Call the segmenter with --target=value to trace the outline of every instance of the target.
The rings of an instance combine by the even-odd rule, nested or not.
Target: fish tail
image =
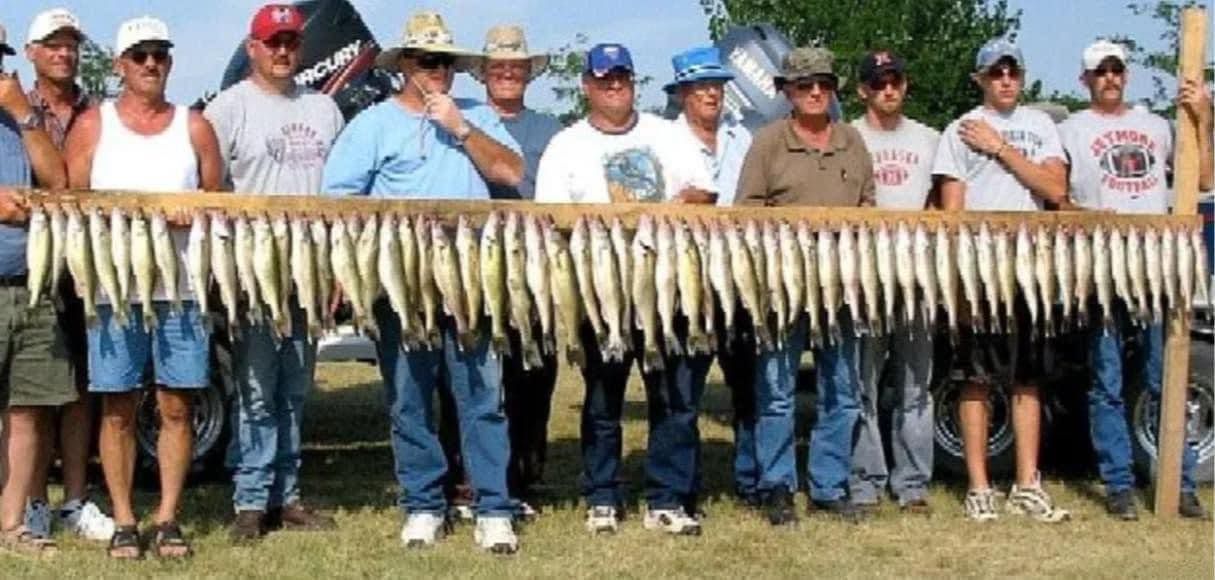
[[[665,370],[662,354],[655,348],[645,350],[643,362],[646,370],[648,372],[660,371]]]
[[[992,315],[988,321],[988,329],[990,334],[1003,334],[1003,326],[1000,317],[998,313]]]
[[[710,342],[707,336],[708,335],[700,334],[699,335],[689,336],[687,340],[687,352],[689,355],[702,354],[710,354],[709,346]]]
[[[120,301],[116,303],[115,302],[113,311],[114,315],[114,320],[120,328],[127,329],[129,324],[127,311],[129,307]]]
[[[949,332],[949,338],[951,346],[955,347],[959,344],[960,340],[960,333],[959,328],[955,325],[950,325]]]
[[[525,367],[529,370],[543,367],[542,356],[537,344],[533,342],[528,342],[521,345],[523,353],[523,362]]]
[[[568,364],[584,368],[586,365],[586,353],[579,342],[571,342],[566,345],[566,359]]]
[[[505,334],[495,334],[491,340],[491,350],[496,353],[502,356],[511,356],[511,351],[510,344],[508,338]]]
[[[868,334],[871,330],[869,323],[863,320],[858,319],[854,321],[853,325],[854,329],[854,336],[859,339],[864,334]]]
[[[829,322],[828,335],[828,342],[831,344],[840,344],[842,341],[842,332],[837,322],[835,321]]]
[[[754,325],[754,330],[756,337],[757,352],[762,352],[765,350],[772,350],[773,346],[773,337],[769,328],[766,322],[757,320]]]
[[[171,300],[170,305],[171,311],[175,314],[181,314],[183,310],[182,302],[179,297]]]
[[[664,335],[664,340],[666,351],[669,356],[675,356],[682,355],[684,351],[677,337],[673,333]]]

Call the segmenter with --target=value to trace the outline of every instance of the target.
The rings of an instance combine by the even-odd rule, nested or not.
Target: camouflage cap
[[[819,47],[801,47],[791,51],[783,57],[781,69],[778,75],[774,77],[775,84],[778,90],[787,82],[818,75],[827,75],[837,78],[837,86],[843,86],[844,79],[833,71],[834,55],[830,50]]]

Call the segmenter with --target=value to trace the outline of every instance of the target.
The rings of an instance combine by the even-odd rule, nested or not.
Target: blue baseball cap
[[[975,70],[979,72],[985,71],[1002,59],[1007,58],[1014,60],[1019,69],[1025,67],[1024,60],[1020,49],[1010,41],[1003,38],[997,38],[989,41],[981,47],[976,56]]]
[[[614,43],[602,43],[594,46],[588,51],[585,66],[583,72],[591,74],[596,77],[603,77],[613,70],[621,69],[630,73],[634,72],[633,64],[630,53],[627,48],[622,45]]]
[[[672,59],[672,63],[674,70],[674,80],[663,87],[666,93],[674,93],[681,84],[705,81],[720,81],[725,82],[733,79],[734,75],[723,66],[718,47],[697,47],[675,55]]]

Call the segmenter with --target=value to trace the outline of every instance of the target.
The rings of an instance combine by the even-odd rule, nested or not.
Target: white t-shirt
[[[1078,111],[1059,126],[1061,139],[1070,161],[1069,183],[1074,201],[1085,208],[1116,211],[1120,213],[1168,213],[1169,190],[1166,178],[1166,167],[1171,159],[1173,144],[1171,127],[1165,119],[1146,111],[1132,109],[1116,116],[1098,114],[1090,110]]]
[[[692,141],[682,134],[668,121],[647,113],[639,113],[636,124],[625,134],[609,134],[601,132],[584,119],[563,130],[553,137],[541,158],[537,174],[535,201],[554,203],[610,203],[613,199],[608,188],[613,188],[625,199],[644,202],[661,201],[673,198],[686,187],[693,187],[714,193],[717,189]]]
[[[864,116],[850,122],[861,135],[873,159],[874,174],[876,190],[876,205],[881,208],[919,210],[924,208],[927,196],[932,186],[932,170],[940,136],[937,131],[912,119],[904,117],[895,130],[890,131],[872,127]]]
[[[1052,158],[1067,162],[1054,122],[1045,112],[1018,105],[1011,113],[1001,113],[980,105],[953,122],[942,133],[932,173],[956,179],[966,183],[965,209],[984,211],[1034,211],[1042,208],[1042,202],[1003,165],[994,158],[971,148],[963,142],[957,131],[962,120],[983,119],[997,130],[1011,147],[1015,148],[1031,162],[1040,163]]]

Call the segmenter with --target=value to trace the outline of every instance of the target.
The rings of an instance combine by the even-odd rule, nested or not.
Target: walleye
[[[771,311],[776,314],[777,328],[777,343],[779,347],[788,336],[793,320],[789,314],[788,302],[781,270],[782,264],[778,234],[775,226],[772,221],[765,221],[762,226],[761,233],[761,241],[763,246],[765,269],[762,273],[771,298],[769,306]]]
[[[127,297],[119,293],[117,277],[111,253],[112,243],[108,224],[101,214],[99,208],[93,207],[89,214],[89,240],[92,245],[93,268],[101,288],[111,305],[114,320],[121,328],[126,328],[129,309],[127,305]]]
[[[282,294],[278,286],[281,280],[278,273],[280,269],[273,231],[269,219],[264,215],[259,215],[252,224],[254,239],[254,253],[253,262],[260,299],[269,309],[274,331],[279,338],[284,338],[290,335],[289,327],[280,298]],[[356,318],[361,310],[361,305],[355,304]],[[358,299],[351,297],[352,304]],[[344,286],[349,290],[350,286]]]
[[[418,347],[419,329],[415,324],[416,320],[412,315],[414,304],[406,289],[404,262],[402,255],[402,242],[396,216],[387,212],[380,221],[378,240],[377,273],[386,293],[389,304],[398,317],[400,328],[400,348],[408,352]],[[404,217],[405,222],[410,218]]]
[[[580,328],[582,318],[575,271],[567,243],[555,226],[551,221],[547,221],[544,229],[546,250],[549,268],[550,284],[555,310],[557,326],[561,331],[567,363],[581,367],[586,367],[586,357],[580,337]]]
[[[317,282],[315,252],[309,224],[305,217],[298,215],[291,219],[290,224],[291,235],[290,272],[295,286],[297,302],[305,314],[306,328],[306,335],[311,342],[321,334],[321,309],[317,295]]]
[[[751,318],[755,331],[757,351],[772,350],[773,342],[761,296],[761,290],[755,275],[756,270],[754,262],[742,234],[734,223],[724,220],[721,224],[730,255],[730,270],[731,277],[745,310]]]
[[[200,317],[205,320],[209,319],[210,250],[210,240],[207,221],[200,212],[196,211],[192,216],[191,226],[187,243],[187,276],[194,293]]]
[[[158,210],[151,218],[151,231],[154,259],[161,284],[172,311],[181,312],[182,308],[180,294],[178,271],[178,254],[165,215]]]
[[[687,321],[687,331],[686,348],[688,356],[710,353],[710,341],[703,328],[703,301],[702,272],[699,253],[686,223],[676,222],[673,226],[675,230],[675,239],[678,295],[681,309]],[[779,276],[776,282],[780,285]]]
[[[791,325],[796,323],[805,307],[805,263],[797,237],[792,225],[782,220],[778,225],[779,250],[781,261],[780,270],[787,299],[788,319]]]
[[[87,326],[92,327],[97,323],[98,318],[96,306],[96,275],[93,268],[93,260],[88,228],[83,217],[78,208],[69,204],[67,212],[66,237],[67,241],[65,251],[68,268],[73,278],[77,296],[82,298]]]
[[[229,337],[235,336],[238,326],[239,286],[234,249],[234,240],[227,216],[220,212],[211,212],[209,229],[210,239],[210,259],[212,271],[218,287],[220,301],[225,310]]]
[[[900,222],[897,226],[894,243],[896,258],[896,276],[901,292],[907,326],[909,330],[916,317],[916,280],[915,276],[914,243],[911,232],[906,222]]]
[[[858,263],[861,287],[864,300],[868,327],[871,335],[882,335],[881,287],[878,275],[873,234],[867,225],[863,223],[857,227]]]
[[[914,234],[914,255],[915,277],[918,286],[922,293],[922,310],[925,327],[929,333],[935,326],[937,317],[938,295],[937,280],[934,269],[933,243],[924,224],[920,223],[916,226]]]
[[[156,269],[152,239],[148,222],[141,212],[136,212],[131,219],[130,226],[131,265],[135,285],[136,297],[140,303],[145,331],[151,332],[157,325],[158,321],[153,302],[156,282]]]
[[[1166,230],[1165,234],[1174,236],[1175,240],[1177,266],[1179,311],[1189,316],[1193,309],[1194,271],[1193,252],[1187,228],[1180,228],[1171,232]]]
[[[1160,258],[1164,290],[1164,294],[1167,300],[1167,312],[1173,314],[1181,311],[1178,299],[1177,276],[1177,267],[1175,238],[1167,228],[1157,232],[1160,246]]]
[[[860,279],[858,270],[857,239],[852,227],[844,223],[839,229],[838,236],[839,273],[844,293],[844,301],[849,310],[851,322],[855,336],[860,337],[864,324],[861,313]]]
[[[938,224],[935,235],[934,255],[935,259],[935,271],[938,289],[946,311],[951,343],[956,345],[959,337],[958,321],[957,284],[958,277],[957,256],[952,245],[952,239],[945,224]]]
[[[642,367],[644,372],[663,370],[664,366],[659,335],[658,309],[655,276],[657,259],[654,220],[649,214],[643,214],[638,221],[632,244],[632,264],[634,270],[631,277],[632,285],[631,291],[637,327],[642,331],[643,342]]]
[[[534,336],[532,320],[533,300],[527,286],[527,255],[522,228],[522,219],[518,213],[510,212],[506,218],[503,233],[506,274],[507,294],[512,326],[518,331],[520,338],[521,361],[524,369],[529,370],[543,367],[541,349]]]
[[[579,291],[589,321],[597,342],[597,346],[601,351],[605,348],[607,340],[607,333],[596,296],[592,271],[591,243],[587,216],[580,216],[573,227],[569,247]]]
[[[804,308],[807,314],[809,330],[809,344],[818,347],[823,343],[821,317],[822,297],[820,289],[817,259],[817,236],[808,221],[803,220],[798,222],[797,237],[803,262],[803,269],[805,276],[804,286],[805,294]]]
[[[631,284],[632,271],[631,262],[631,239],[619,217],[613,219],[610,229],[610,234],[612,245],[620,275],[620,293],[622,300],[622,310],[623,344],[627,351],[631,346],[631,333],[633,317],[632,311]],[[707,320],[711,320],[712,309],[709,309],[710,316]],[[704,288],[708,289],[707,282]]]
[[[38,206],[33,209],[29,217],[29,222],[26,246],[27,290],[29,295],[28,308],[33,309],[38,305],[51,268],[52,254],[52,239],[48,215],[42,207]],[[48,295],[54,296],[57,288],[53,286]]]
[[[1002,333],[1002,326],[999,319],[1000,311],[1000,292],[997,271],[997,265],[995,241],[990,227],[987,222],[983,222],[980,226],[975,248],[979,278],[982,282],[988,315],[987,326],[990,333]]]
[[[1128,314],[1133,318],[1137,315],[1135,302],[1131,291],[1125,239],[1117,227],[1110,227],[1107,233],[1113,283],[1115,296],[1122,300],[1126,307]]]
[[[824,226],[817,231],[817,263],[822,300],[826,315],[828,341],[834,344],[840,344],[842,337],[838,317],[841,304],[840,270],[835,237],[831,230]]]
[[[1015,243],[1007,226],[1002,226],[996,233],[995,242],[997,265],[997,275],[1000,291],[1000,300],[1004,308],[1004,329],[1008,332],[1016,332],[1015,317],[1015,305],[1017,281],[1016,273],[1017,265]]]
[[[500,212],[494,211],[489,214],[482,228],[479,250],[480,278],[486,313],[489,317],[492,352],[502,356],[509,356],[511,351],[507,326],[509,318],[507,300],[505,256],[502,241],[502,216]]]
[[[895,329],[895,312],[898,288],[895,263],[896,259],[893,236],[888,224],[884,220],[877,229],[875,254],[878,280],[880,284],[883,301],[884,324],[887,333],[893,333]],[[876,310],[877,306],[875,303],[872,307]]]
[[[47,205],[46,210],[49,216],[49,232],[51,243],[50,292],[57,292],[60,287],[66,265],[67,239],[67,217],[61,204]]]
[[[1208,250],[1203,241],[1201,228],[1191,228],[1190,233],[1190,243],[1194,260],[1193,267],[1196,282],[1194,292],[1196,298],[1208,303],[1208,317],[1215,317],[1215,308],[1212,304],[1212,298],[1208,275],[1207,254]]]
[[[1113,309],[1111,259],[1110,250],[1103,226],[1099,224],[1095,228],[1092,235],[1093,269],[1093,275],[1096,291],[1097,301],[1101,308],[1104,333],[1108,335],[1114,328],[1114,316]]]
[[[286,213],[280,213],[271,217],[271,229],[276,257],[279,281],[278,286],[280,307],[284,313],[287,326],[286,336],[291,335],[290,326],[292,322],[292,317],[288,308],[289,298],[291,291],[292,276],[290,271],[291,257],[290,225]]]
[[[761,228],[758,222],[750,218],[742,227],[742,238],[750,255],[753,269],[753,274],[759,293],[760,303],[764,319],[767,320],[771,299],[767,279],[766,252],[763,244]],[[785,329],[777,327],[776,332],[779,333]]]
[[[673,226],[666,218],[660,216],[657,221],[656,230],[656,251],[655,274],[656,297],[666,356],[675,356],[684,353],[674,329],[674,322],[678,289],[678,257]]]
[[[241,291],[247,302],[247,316],[250,323],[255,324],[262,322],[262,307],[254,263],[255,243],[253,230],[247,218],[242,214],[233,220],[234,251],[237,273]],[[143,219],[138,216],[132,220],[132,232],[135,228],[135,219]],[[326,264],[325,270],[330,270]],[[144,226],[146,231],[146,222]]]
[[[1088,326],[1090,320],[1088,307],[1093,287],[1093,280],[1091,242],[1090,236],[1082,229],[1077,229],[1073,238],[1073,251],[1075,270],[1075,285],[1073,294],[1077,307],[1077,321],[1079,327],[1084,328]]]
[[[1164,271],[1162,265],[1162,246],[1157,231],[1153,228],[1149,227],[1144,230],[1143,245],[1148,289],[1151,297],[1152,319],[1155,324],[1160,324],[1163,320],[1164,282],[1163,277]]]
[[[692,239],[698,254],[701,280],[700,284],[702,300],[701,311],[704,321],[703,326],[705,334],[708,340],[708,354],[716,350],[717,341],[716,314],[717,306],[710,276],[709,236],[703,222],[698,219],[690,219],[688,225]]]
[[[447,314],[451,316],[455,325],[458,347],[463,353],[476,349],[476,337],[471,333],[466,310],[467,304],[461,283],[461,273],[458,253],[449,237],[445,228],[439,220],[434,220],[431,224],[432,246],[434,254],[434,279]]]
[[[1036,255],[1027,225],[1023,223],[1019,226],[1016,236],[1016,251],[1015,266],[1017,284],[1020,288],[1030,314],[1031,326],[1029,330],[1031,339],[1036,336],[1039,314],[1039,303],[1037,295],[1036,264]]]
[[[524,237],[526,250],[527,278],[528,287],[534,297],[535,305],[538,312],[542,331],[541,344],[544,353],[551,354],[555,352],[553,325],[553,310],[549,280],[548,267],[542,230],[536,217],[532,214],[527,214],[524,218]]]
[[[435,281],[435,266],[436,262],[433,251],[432,234],[432,218],[419,214],[414,221],[414,233],[418,259],[418,293],[422,311],[422,330],[424,337],[422,341],[432,349],[438,349],[443,345],[439,327],[438,316],[440,300]]]
[[[1039,224],[1036,231],[1034,241],[1034,258],[1035,278],[1037,282],[1042,307],[1044,335],[1049,338],[1054,336],[1055,332],[1054,318],[1055,276],[1054,252],[1052,239],[1044,225]]]
[[[312,219],[308,225],[310,235],[314,250],[314,267],[316,275],[317,300],[321,309],[322,324],[325,329],[333,329],[335,325],[331,304],[334,285],[333,273],[330,267],[331,261],[331,246],[328,228],[323,218],[317,217]]]
[[[725,345],[729,348],[734,343],[737,300],[737,294],[730,270],[730,253],[722,222],[717,220],[712,220],[709,224],[709,236],[708,269],[711,288],[715,291],[722,311],[725,327]]]
[[[458,218],[455,244],[460,266],[460,278],[466,302],[466,313],[468,317],[469,333],[475,335],[479,327],[479,323],[484,307],[480,276],[479,248],[477,235],[466,216],[462,215]]]
[[[378,325],[374,316],[374,307],[380,293],[381,287],[378,272],[378,255],[379,237],[378,216],[372,212],[365,219],[357,240],[351,240],[355,243],[356,257],[356,267],[360,281],[360,287],[362,291],[361,300],[365,311],[369,314],[365,321],[365,328],[374,337],[378,337],[379,333]]]
[[[131,268],[129,222],[126,216],[118,207],[111,209],[109,226],[111,239],[111,252],[117,283],[118,292],[129,304],[132,273]]]
[[[1072,260],[1071,235],[1067,228],[1060,226],[1055,231],[1053,244],[1055,273],[1057,281],[1058,296],[1062,306],[1062,326],[1065,331],[1071,329],[1074,302],[1072,298],[1072,290],[1074,286],[1074,264]]]
[[[975,240],[965,223],[960,223],[956,234],[957,244],[956,250],[958,274],[962,284],[962,290],[969,307],[972,328],[976,330],[986,328],[980,303],[980,281]]]
[[[425,346],[433,339],[427,335],[422,319],[419,314],[420,310],[419,306],[422,302],[421,283],[419,276],[419,241],[414,225],[414,219],[408,215],[398,215],[397,220],[397,237],[401,249],[400,253],[402,266],[403,286],[406,298],[410,307],[406,314],[409,318],[408,326],[413,329],[414,337],[413,347],[418,348]]]
[[[1131,289],[1137,303],[1136,308],[1140,325],[1145,326],[1149,320],[1151,315],[1149,304],[1149,295],[1147,281],[1146,267],[1143,244],[1143,238],[1135,226],[1131,226],[1128,230],[1126,240],[1127,264],[1131,285]]]

